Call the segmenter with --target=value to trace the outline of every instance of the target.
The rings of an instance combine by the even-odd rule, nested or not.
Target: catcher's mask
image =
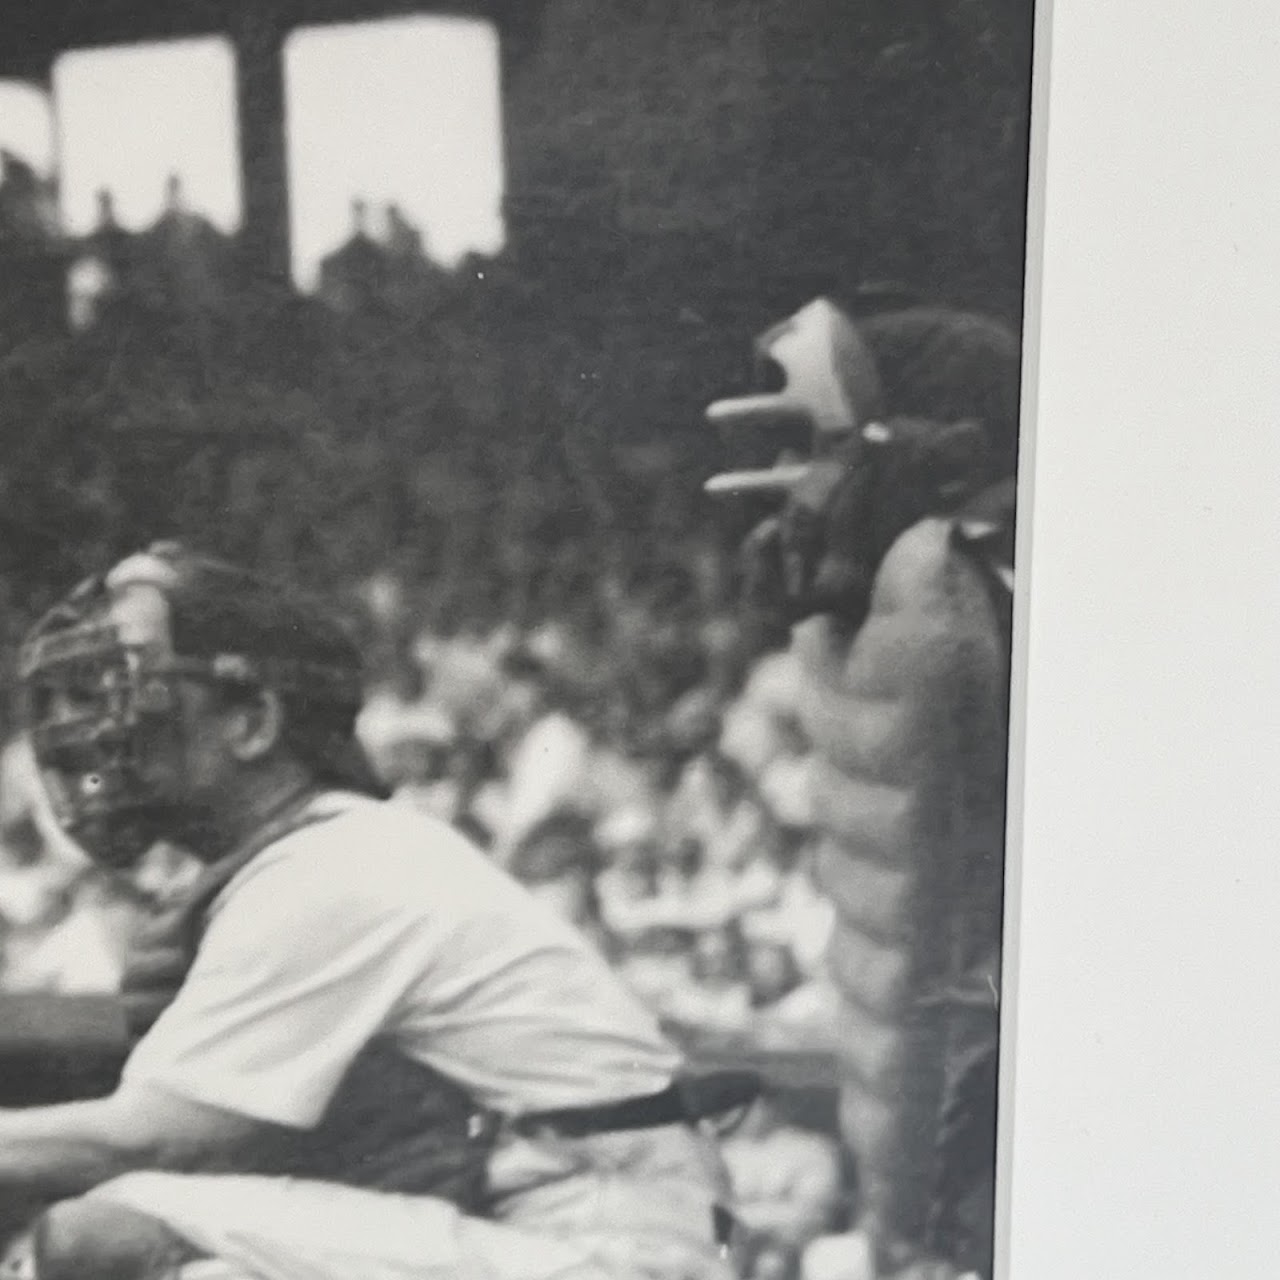
[[[786,449],[771,467],[725,473],[707,482],[706,491],[718,495],[763,495],[776,501],[776,513],[757,526],[746,544],[747,595],[763,613],[785,627],[813,612],[829,613],[855,628],[864,619],[879,563],[899,535],[925,516],[954,516],[987,487],[1012,473],[1012,440],[1016,438],[1017,342],[1000,324],[967,313],[916,308],[856,323],[832,302],[820,298],[760,336],[755,346],[759,363],[782,373],[782,389],[718,401],[707,409],[708,421],[719,429],[765,428],[784,431],[801,445]]]
[[[117,867],[130,865],[158,839],[169,834],[191,801],[182,684],[191,681],[212,684],[232,694],[272,689],[285,710],[284,741],[321,784],[366,791],[377,789],[353,733],[362,694],[358,653],[333,621],[310,603],[224,563],[162,544],[123,562],[108,574],[83,583],[37,625],[23,647],[20,668],[32,745],[59,825],[96,860]]]

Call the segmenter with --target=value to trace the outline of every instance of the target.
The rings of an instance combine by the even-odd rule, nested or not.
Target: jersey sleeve
[[[210,924],[193,965],[176,998],[135,1049],[125,1067],[125,1081],[152,1085],[184,1098],[270,1123],[301,1129],[315,1127],[357,1054],[373,1037],[392,1030],[397,1008],[422,975],[430,944],[428,926],[398,905],[394,894],[368,885],[354,893],[336,877],[325,876],[324,860],[299,853],[271,864],[228,896]]]

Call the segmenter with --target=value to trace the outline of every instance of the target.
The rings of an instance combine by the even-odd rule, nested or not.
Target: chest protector
[[[989,1276],[992,1252],[1014,499],[1010,428],[1017,421],[1018,343],[1001,325],[947,310],[910,311],[862,326],[821,298],[761,337],[758,351],[785,375],[782,391],[718,401],[707,414],[724,429],[777,424],[809,431],[808,453],[786,452],[772,468],[717,476],[706,488],[715,494],[774,494],[782,506],[748,540],[748,583],[767,618],[787,625],[804,681],[801,718],[816,759],[812,796],[819,838],[816,877],[837,911],[828,964],[843,1001],[840,1043],[842,1128],[856,1168],[861,1224],[888,1275],[925,1256]]]
[[[312,1131],[274,1130],[258,1144],[252,1159],[254,1173],[323,1180],[366,1189],[443,1198],[474,1214],[484,1207],[486,1169],[496,1126],[460,1085],[403,1053],[389,1040],[374,1040],[355,1058],[320,1123]],[[140,933],[126,966],[123,997],[131,1040],[139,1040],[176,996],[194,962],[214,902],[235,875],[272,844],[290,834],[336,815],[315,800],[295,803],[266,823],[252,839],[207,870],[178,905],[156,915]]]
[[[982,520],[925,519],[899,537],[878,569],[865,622],[850,639],[824,617],[804,622],[793,634],[805,668],[804,723],[820,761],[813,797],[822,841],[816,875],[839,913],[828,959],[842,998],[845,1023],[841,1040],[842,1124],[857,1167],[863,1226],[878,1243],[920,1249],[989,1275],[993,1210],[1007,739],[1008,604],[1000,525]]]

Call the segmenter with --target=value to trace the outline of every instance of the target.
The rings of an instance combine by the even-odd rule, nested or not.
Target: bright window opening
[[[242,213],[233,49],[227,40],[211,38],[68,52],[55,65],[54,88],[57,103],[62,214],[67,230],[73,234],[90,233],[99,222],[102,210],[99,193],[109,191],[116,221],[130,231],[150,226],[175,199],[228,233],[237,228]]]
[[[321,260],[346,242],[354,229],[353,205],[363,202],[365,231],[373,240],[416,231],[429,258],[450,268],[469,252],[494,253],[502,247],[503,158],[498,39],[491,23],[453,18],[412,18],[298,30],[287,43],[285,64],[292,255],[295,280],[304,290],[314,288]]]
[[[42,178],[50,178],[54,164],[54,144],[51,105],[46,94],[33,86],[16,80],[0,80],[0,151],[7,152],[32,169]]]

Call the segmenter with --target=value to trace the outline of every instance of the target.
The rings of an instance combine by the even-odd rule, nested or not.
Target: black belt
[[[724,1071],[678,1080],[659,1092],[590,1106],[558,1109],[524,1114],[513,1120],[513,1128],[518,1132],[547,1128],[564,1137],[583,1137],[615,1131],[635,1130],[681,1124],[691,1124],[750,1105],[760,1094],[760,1079],[750,1072]]]

